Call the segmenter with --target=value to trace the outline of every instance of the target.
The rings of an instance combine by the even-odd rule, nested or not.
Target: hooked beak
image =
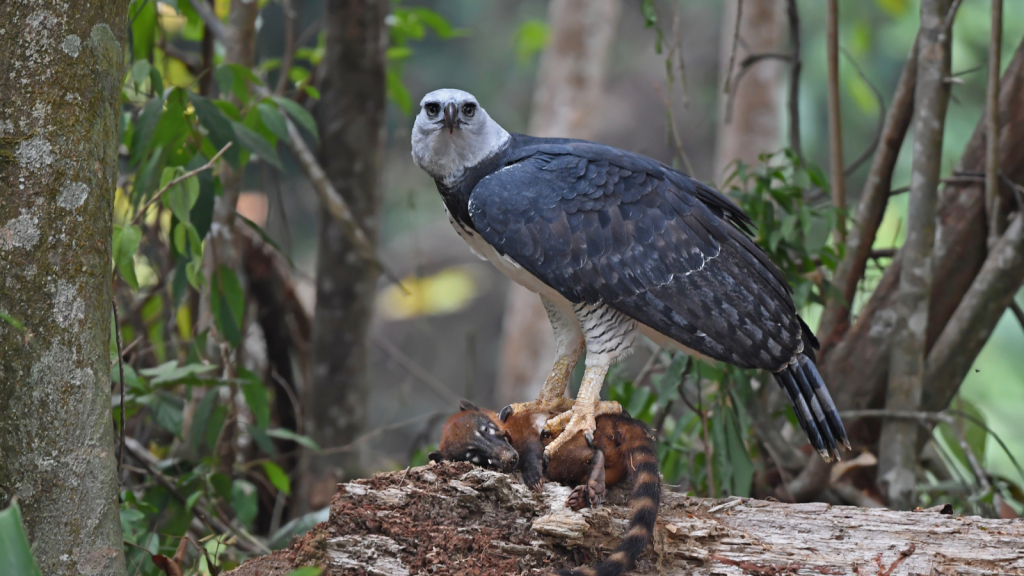
[[[444,127],[448,130],[451,135],[458,122],[458,109],[454,103],[449,103],[444,107],[443,123]]]

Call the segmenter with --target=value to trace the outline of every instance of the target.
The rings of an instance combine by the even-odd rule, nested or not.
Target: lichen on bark
[[[86,2],[41,2],[11,1],[0,3],[0,150],[0,308],[23,324],[23,331],[0,321],[0,509],[18,497],[34,554],[44,574],[124,574],[109,384],[111,218],[116,177],[120,88],[124,70],[121,56],[127,23],[126,0],[93,0]]]

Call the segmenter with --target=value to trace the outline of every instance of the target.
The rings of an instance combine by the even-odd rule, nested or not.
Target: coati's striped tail
[[[773,374],[780,386],[786,393],[789,398],[800,425],[808,437],[812,445],[825,461],[840,460],[839,446],[849,450],[850,446],[844,427],[831,397],[812,359],[804,354],[799,354],[796,360],[781,371]]]
[[[631,516],[628,530],[623,540],[612,554],[604,561],[594,566],[582,567],[556,572],[561,576],[618,576],[631,569],[638,558],[651,543],[660,501],[661,492],[659,466],[654,438],[644,426],[642,434],[630,435],[625,439],[627,443],[632,441],[636,446],[623,446],[623,452],[630,455],[630,478],[634,485],[630,500]]]

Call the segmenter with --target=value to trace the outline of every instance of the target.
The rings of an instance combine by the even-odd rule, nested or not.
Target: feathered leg
[[[617,402],[603,402],[599,400],[605,377],[612,363],[628,354],[637,335],[636,323],[615,310],[603,305],[576,304],[573,308],[583,332],[587,350],[586,367],[582,384],[572,409],[549,420],[544,429],[556,437],[545,449],[546,456],[554,454],[562,445],[578,433],[585,434],[589,443],[596,428],[596,417],[601,414],[618,413],[623,409]]]

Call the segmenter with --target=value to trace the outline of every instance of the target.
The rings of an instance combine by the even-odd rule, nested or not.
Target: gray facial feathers
[[[509,139],[509,133],[496,123],[479,104],[473,95],[457,89],[439,89],[425,95],[420,103],[421,109],[416,118],[412,133],[412,156],[416,165],[441,182],[449,184],[458,180],[466,169],[479,163],[501,148]]]

